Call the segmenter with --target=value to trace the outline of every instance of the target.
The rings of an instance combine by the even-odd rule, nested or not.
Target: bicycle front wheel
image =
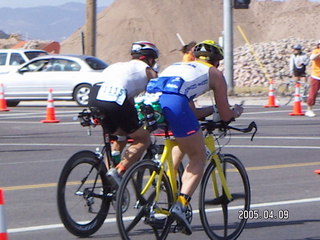
[[[279,105],[286,105],[290,103],[293,99],[295,90],[294,86],[288,83],[281,83],[277,88],[275,92],[276,96],[276,99]]]
[[[117,214],[117,224],[121,237],[126,240],[131,239],[140,239],[147,236],[150,239],[166,239],[167,236],[170,230],[171,222],[169,215],[169,210],[174,199],[167,175],[164,173],[162,177],[159,176],[160,169],[157,163],[150,161],[141,161],[130,167],[130,168],[123,178],[117,193],[117,206],[116,210]],[[160,186],[158,199],[156,199],[156,187],[159,182]],[[130,207],[125,211],[122,210],[124,204]]]
[[[109,211],[110,201],[106,196],[109,191],[107,181],[105,177],[106,169],[102,160],[97,159],[95,153],[88,151],[82,151],[73,155],[66,163],[61,173],[58,184],[57,195],[58,210],[62,222],[68,231],[73,234],[80,237],[87,237],[95,233],[102,225]]]
[[[227,185],[232,196],[231,200],[228,199],[224,191],[214,162],[210,163],[205,172],[201,183],[200,198],[199,204],[200,216],[204,229],[210,239],[236,239],[241,233],[246,223],[246,218],[240,219],[239,217],[240,212],[249,210],[250,206],[250,189],[249,180],[245,169],[241,162],[233,155],[222,155],[222,169],[227,181]]]

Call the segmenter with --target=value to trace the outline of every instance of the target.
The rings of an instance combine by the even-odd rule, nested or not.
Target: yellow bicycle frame
[[[173,147],[177,145],[176,141],[172,139],[166,138],[164,141],[164,150],[161,157],[160,162],[160,170],[159,174],[153,172],[149,180],[144,188],[141,192],[142,195],[146,193],[146,192],[155,180],[156,175],[159,175],[159,178],[157,182],[156,188],[156,192],[155,201],[157,202],[159,199],[160,190],[161,184],[161,180],[165,170],[169,179],[170,185],[172,190],[173,196],[177,197],[178,193],[176,177],[176,171],[173,166],[172,151]],[[214,161],[216,166],[217,172],[221,182],[223,190],[228,200],[232,200],[232,196],[227,185],[226,179],[221,165],[221,160],[219,155],[216,150],[213,134],[207,134],[205,137],[205,145],[211,152],[209,160]],[[212,171],[213,190],[217,198],[220,196],[218,187],[216,171]],[[159,212],[163,211],[158,209]]]
[[[160,162],[160,169],[159,178],[157,182],[156,189],[156,194],[155,201],[158,201],[160,192],[161,182],[162,177],[165,170],[167,171],[167,173],[173,194],[173,196],[177,196],[178,191],[177,187],[176,178],[176,172],[173,165],[172,152],[172,148],[177,145],[176,141],[172,139],[166,138],[164,141],[164,150],[161,157]],[[151,185],[153,182],[157,174],[155,171],[151,176],[148,182],[144,188],[141,193],[143,195]],[[167,165],[167,169],[165,169],[166,167]]]
[[[205,143],[206,147],[210,150],[211,154],[209,160],[214,161],[216,166],[217,171],[220,178],[221,183],[225,194],[228,199],[228,200],[232,200],[232,196],[227,185],[226,179],[222,169],[220,156],[218,154],[215,146],[213,134],[207,134],[205,137]],[[216,197],[219,197],[220,196],[218,187],[217,180],[216,172],[214,171],[213,170],[211,176],[213,183],[213,192],[215,193]]]

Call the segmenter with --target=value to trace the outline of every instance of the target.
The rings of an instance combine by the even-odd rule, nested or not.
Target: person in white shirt
[[[290,57],[289,64],[289,69],[290,75],[292,75],[293,76],[295,81],[299,81],[302,80],[305,82],[307,82],[306,72],[306,68],[310,61],[309,56],[301,50],[304,48],[299,44],[297,44],[292,47],[293,51],[293,53]]]
[[[109,170],[107,175],[114,185],[115,189],[119,186],[122,174],[136,161],[140,158],[143,153],[151,143],[149,131],[143,128],[139,121],[137,111],[134,105],[134,97],[145,91],[146,85],[150,79],[157,77],[157,73],[153,68],[156,64],[156,60],[159,56],[159,52],[157,48],[153,43],[146,41],[139,41],[132,44],[131,52],[132,60],[125,62],[121,62],[113,64],[108,67],[103,71],[104,81],[102,84],[94,86],[90,94],[89,106],[98,108],[104,116],[102,122],[102,126],[105,132],[121,136],[130,136],[133,140],[132,144],[126,149],[120,162],[116,167]],[[116,147],[113,146],[113,150],[119,150],[121,153],[127,142],[126,141],[116,143]]]

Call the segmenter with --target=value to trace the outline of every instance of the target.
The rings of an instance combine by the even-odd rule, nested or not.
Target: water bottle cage
[[[147,130],[151,132],[157,129],[157,122],[155,118],[155,112],[152,106],[151,105],[147,105],[143,104],[140,108],[141,110],[142,115],[143,113],[144,119],[143,119]]]
[[[164,122],[164,118],[160,104],[158,100],[159,97],[153,94],[147,96],[141,97],[137,99],[136,98],[135,105],[136,109],[137,109],[139,121],[143,123],[149,131],[153,131],[157,129],[157,125]]]

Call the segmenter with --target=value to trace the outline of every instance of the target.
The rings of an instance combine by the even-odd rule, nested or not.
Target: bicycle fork
[[[141,192],[141,195],[144,195],[153,183],[156,182],[155,191],[155,197],[154,201],[157,202],[159,201],[161,189],[163,174],[164,176],[165,167],[165,163],[167,163],[168,167],[167,174],[170,183],[173,196],[177,196],[178,194],[176,178],[176,172],[173,165],[172,156],[171,151],[172,153],[172,149],[177,143],[173,140],[169,139],[165,139],[164,142],[165,147],[161,157],[160,161],[158,161],[158,166],[160,169],[158,174],[155,170],[152,174],[150,178],[144,188]],[[169,215],[169,211],[162,209],[156,209],[155,212],[164,214],[168,216]],[[157,175],[158,175],[158,179],[155,179]]]

